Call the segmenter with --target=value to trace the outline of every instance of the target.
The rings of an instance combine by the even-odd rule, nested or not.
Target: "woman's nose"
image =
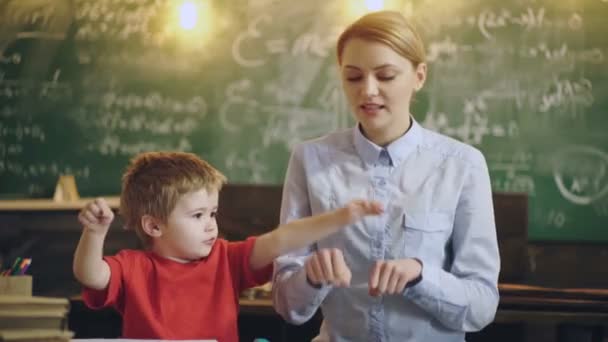
[[[378,95],[378,85],[377,80],[373,77],[366,77],[364,83],[363,92],[364,90],[364,95],[368,97],[372,97]]]

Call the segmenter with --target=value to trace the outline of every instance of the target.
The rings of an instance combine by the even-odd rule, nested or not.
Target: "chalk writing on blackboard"
[[[550,111],[560,113],[572,114],[575,117],[584,112],[583,109],[592,105],[594,100],[592,92],[592,84],[590,80],[584,78],[574,81],[566,79],[565,80],[555,79],[547,91],[543,96],[539,108],[540,112],[546,112]]]
[[[326,58],[333,47],[340,31],[338,26],[331,27],[327,30],[330,34],[315,32],[304,32],[292,39],[286,38],[276,38],[264,39],[264,27],[271,27],[273,20],[269,14],[264,14],[252,20],[247,29],[247,30],[238,34],[232,45],[232,54],[234,61],[242,67],[251,68],[259,67],[266,64],[271,55],[289,54],[295,56],[306,53],[321,58]],[[262,52],[266,54],[256,56],[252,52],[260,49],[252,49],[247,47],[262,47]]]
[[[559,229],[563,228],[567,223],[567,215],[562,211],[561,211],[554,209],[550,210],[547,216],[547,224],[552,227]]]
[[[554,178],[557,186],[560,192],[566,199],[575,204],[582,205],[587,205],[608,195],[608,154],[597,148],[589,146],[571,146],[558,152],[555,157],[554,164]]]
[[[258,148],[254,148],[244,156],[238,152],[230,152],[227,156],[225,162],[226,167],[235,171],[242,172],[246,172],[251,178],[252,182],[259,182],[263,181],[264,174],[268,172],[268,166],[262,162],[260,156],[262,149]]]
[[[532,153],[525,151],[520,151],[510,154],[498,152],[485,155],[490,169],[495,176],[491,178],[494,191],[527,193],[532,197],[536,196],[536,187],[534,179],[532,175],[534,161]]]

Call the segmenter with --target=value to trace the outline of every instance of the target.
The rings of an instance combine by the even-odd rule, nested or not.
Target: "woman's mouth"
[[[216,238],[212,238],[205,240],[203,243],[207,245],[211,245],[209,246],[213,245],[216,240]]]
[[[380,104],[371,103],[367,103],[360,106],[361,111],[367,115],[372,116],[374,116],[381,112],[381,111],[385,109],[385,106]]]

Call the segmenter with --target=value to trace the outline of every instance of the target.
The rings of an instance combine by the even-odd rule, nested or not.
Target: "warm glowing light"
[[[214,23],[212,12],[212,8],[210,4],[211,0],[186,0],[179,2],[171,0],[170,4],[171,8],[165,32],[168,37],[173,37],[180,47],[186,50],[196,50],[205,46],[209,39]]]
[[[366,7],[368,11],[378,11],[383,9],[384,7],[384,1],[382,0],[365,0],[365,7]]]
[[[350,22],[354,20],[367,13],[373,12],[381,10],[395,10],[400,11],[399,5],[402,4],[402,1],[396,0],[349,0],[348,5],[345,9],[344,13],[346,22]]]
[[[179,23],[182,28],[187,30],[191,30],[195,28],[197,24],[198,18],[198,12],[199,10],[196,5],[192,2],[184,2],[179,9]]]

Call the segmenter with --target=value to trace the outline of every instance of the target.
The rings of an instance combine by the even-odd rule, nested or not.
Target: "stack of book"
[[[31,277],[27,276],[19,277],[8,276],[0,278],[0,341],[21,342],[69,342],[73,334],[67,328],[67,316],[69,309],[69,302],[67,298],[56,298],[31,296],[31,290],[25,294],[22,288],[31,288]]]

